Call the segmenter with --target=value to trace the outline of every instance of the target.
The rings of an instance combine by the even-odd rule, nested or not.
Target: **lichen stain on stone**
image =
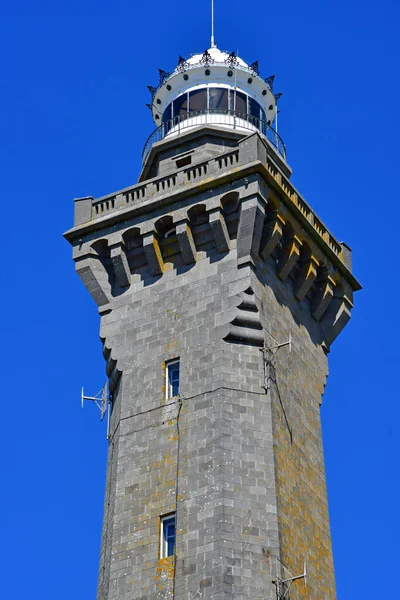
[[[169,352],[176,349],[178,346],[178,340],[175,336],[170,342],[166,344],[166,348],[167,352]],[[165,362],[164,364],[164,370],[166,369]]]
[[[163,268],[162,269],[163,273],[167,272],[173,269],[174,267],[173,263],[169,262],[167,262],[163,264]]]
[[[200,182],[199,181],[199,186],[203,186],[213,181],[213,178],[211,177],[205,179]]]
[[[158,559],[158,564],[156,570],[156,581],[165,583],[173,579],[174,575],[174,557],[172,556],[162,559]]]

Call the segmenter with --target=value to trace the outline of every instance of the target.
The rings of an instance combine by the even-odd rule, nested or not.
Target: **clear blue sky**
[[[1,243],[3,391],[2,414],[3,470],[0,493],[2,597],[15,600],[89,600],[95,598],[103,505],[106,449],[105,432],[94,407],[80,408],[80,386],[96,392],[106,378],[98,335],[99,321],[94,303],[75,274],[69,246],[61,236],[73,223],[73,196],[99,196],[137,182],[142,146],[154,126],[145,103],[150,100],[146,85],[157,83],[157,67],[172,71],[179,56],[206,49],[209,43],[209,0],[193,3],[72,0],[3,2],[0,11],[0,152],[2,223]],[[399,98],[399,2],[354,0],[283,2],[216,0],[216,42],[221,49],[236,50],[248,61],[259,59],[261,72],[266,76],[276,72],[276,90],[284,92],[280,102],[280,132],[287,146],[294,183],[336,236],[353,247],[354,271],[365,288],[356,295],[353,317],[330,353],[330,373],[322,410],[330,508],[339,600],[384,600],[397,597],[399,521],[399,318],[399,256],[397,227],[400,221],[398,180]]]

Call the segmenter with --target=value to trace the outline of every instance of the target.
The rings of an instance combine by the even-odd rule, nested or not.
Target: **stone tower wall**
[[[249,597],[273,598],[272,572],[279,550],[272,433],[271,406],[263,388],[263,362],[259,348],[228,343],[220,336],[227,330],[223,323],[227,311],[234,311],[250,281],[249,269],[237,272],[235,253],[221,257],[212,252],[197,262],[195,267],[178,278],[172,270],[152,286],[132,291],[132,296],[120,298],[118,307],[102,318],[101,335],[112,348],[123,371],[116,401],[110,445],[117,458],[110,470],[116,468],[116,493],[107,502],[115,503],[112,511],[113,529],[111,537],[105,521],[103,546],[113,548],[100,565],[99,599],[124,598],[171,598],[174,585],[176,598],[232,597],[232,593]],[[177,510],[177,559],[158,559],[159,516]],[[181,371],[181,401],[165,402],[164,361],[180,357]]]
[[[290,283],[264,287],[250,267],[238,270],[235,250],[223,257],[212,251],[179,279],[171,269],[159,282],[120,298],[112,312],[102,318],[101,335],[113,349],[123,372],[116,401],[110,446],[114,461],[108,472],[116,495],[110,499],[113,527],[111,535],[105,518],[103,547],[112,550],[101,560],[99,599],[170,598],[175,584],[175,598],[210,598],[223,593],[224,597],[275,598],[274,580],[280,558],[291,571],[301,572],[305,558],[309,564],[308,588],[303,595],[301,582],[292,588],[291,598],[334,598],[334,585],[319,416],[319,408],[326,376],[326,358],[303,325],[297,324],[290,309],[296,309]],[[271,344],[292,335],[292,353],[283,347],[277,359],[268,394],[264,388],[264,367],[261,348],[224,339],[248,290],[252,288],[259,315]],[[177,510],[177,563],[172,559],[158,560],[159,516]],[[181,402],[166,403],[164,361],[178,357],[181,362]]]

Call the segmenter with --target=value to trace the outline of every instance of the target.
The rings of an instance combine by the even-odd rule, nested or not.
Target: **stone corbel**
[[[237,246],[238,266],[244,265],[250,263],[254,263],[256,257],[259,251],[261,239],[264,220],[265,210],[264,202],[262,198],[258,193],[244,198],[241,202],[240,216],[237,239]]]
[[[88,253],[75,257],[76,271],[85,286],[96,303],[98,307],[108,304],[111,299],[111,288],[107,271],[101,261],[100,257],[96,254],[94,250],[90,249]]]
[[[297,236],[292,236],[286,243],[283,247],[281,253],[278,263],[277,268],[277,274],[280,279],[284,282],[287,277],[300,257],[300,253],[302,242]]]
[[[268,218],[266,226],[264,230],[261,242],[260,256],[265,260],[271,255],[274,250],[282,237],[283,233],[284,221],[280,215],[275,211],[272,216]]]
[[[226,222],[220,206],[209,213],[209,221],[212,232],[216,246],[218,252],[223,253],[228,252],[230,248],[230,240]]]
[[[351,309],[353,305],[348,296],[334,297],[322,321],[322,324],[326,332],[324,342],[328,349],[333,342],[351,318]]]
[[[317,283],[317,286],[312,301],[312,317],[319,322],[331,302],[334,295],[335,282],[330,276],[326,276],[326,277]]]
[[[128,261],[126,252],[126,248],[121,238],[117,240],[109,239],[110,254],[111,262],[113,266],[116,280],[117,284],[121,287],[126,287],[130,285],[131,281],[131,275]]]
[[[189,220],[185,218],[185,220],[181,222],[176,225],[176,234],[182,256],[185,264],[190,264],[196,262],[196,258],[197,254]]]
[[[153,275],[161,275],[163,271],[163,267],[164,265],[159,243],[154,231],[143,234],[143,246],[148,263],[151,271]]]
[[[296,277],[294,290],[296,298],[300,301],[303,300],[311,288],[317,276],[319,263],[317,259],[313,255],[302,263],[301,263],[299,271]]]

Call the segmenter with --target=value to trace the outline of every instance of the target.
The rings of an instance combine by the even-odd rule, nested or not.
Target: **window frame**
[[[160,516],[160,523],[159,554],[159,558],[162,559],[168,558],[175,555],[176,543],[176,512],[173,512]],[[166,530],[166,524],[168,527],[168,521],[173,521],[174,529],[173,544],[172,551],[173,552],[169,553],[169,537],[166,537],[164,534]]]
[[[180,359],[176,358],[165,362],[166,381],[165,382],[165,399],[170,400],[179,396],[180,380]],[[178,364],[178,390],[176,394],[173,394],[173,382],[170,383],[170,369]]]

